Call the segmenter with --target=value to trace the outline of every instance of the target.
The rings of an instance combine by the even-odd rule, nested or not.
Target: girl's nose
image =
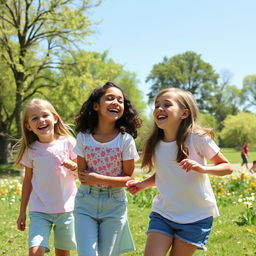
[[[46,119],[43,117],[39,117],[39,121],[42,122]]]
[[[113,99],[112,103],[113,102],[115,104],[119,104],[118,99],[117,98]]]
[[[159,110],[164,110],[164,106],[162,105],[161,105],[156,109]]]

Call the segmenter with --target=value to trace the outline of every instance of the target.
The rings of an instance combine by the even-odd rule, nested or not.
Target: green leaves
[[[151,82],[151,90],[149,94],[148,93],[150,103],[156,94],[162,89],[170,87],[175,87],[190,91],[195,97],[197,99],[201,109],[205,109],[207,104],[206,102],[213,91],[217,84],[218,74],[215,73],[211,65],[205,62],[200,58],[202,57],[194,52],[189,51],[182,54],[176,55],[170,58],[164,57],[163,62],[155,65],[154,66],[150,74],[147,78],[147,82]]]

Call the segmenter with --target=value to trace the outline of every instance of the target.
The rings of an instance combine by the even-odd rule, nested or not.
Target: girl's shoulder
[[[87,132],[79,132],[77,135],[77,140],[82,139],[84,139],[90,137],[91,133]]]
[[[122,133],[120,133],[120,138],[124,141],[129,141],[134,140],[134,139],[131,134],[130,134],[126,132]]]
[[[204,143],[208,142],[213,141],[211,137],[209,135],[202,131],[195,131],[197,132],[190,133],[187,138],[188,138],[188,143]]]
[[[191,133],[187,138],[187,143],[189,147],[192,151],[196,151],[199,155],[205,156],[210,159],[211,156],[215,154],[220,150],[218,146],[215,142],[208,134],[204,133]]]
[[[59,137],[59,141],[65,143],[69,143],[73,145],[76,143],[76,139],[72,136],[71,135],[67,135],[65,136],[61,136]]]

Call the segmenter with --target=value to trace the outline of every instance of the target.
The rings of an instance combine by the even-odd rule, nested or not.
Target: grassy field
[[[194,255],[201,256],[245,256],[256,255],[256,245],[255,241],[256,231],[256,215],[255,213],[256,205],[254,197],[256,190],[256,177],[241,174],[241,176],[231,176],[224,178],[212,178],[212,183],[217,199],[221,216],[215,219],[213,229],[207,246],[209,251],[197,251]],[[0,226],[1,226],[0,233],[1,240],[0,255],[13,256],[27,255],[27,231],[21,232],[16,229],[16,221],[18,214],[21,187],[18,176],[1,178],[0,183],[0,209],[1,213]],[[128,194],[129,206],[128,204],[130,225],[137,251],[124,254],[126,256],[141,256],[143,253],[146,237],[145,233],[147,229],[149,213],[152,199],[157,192],[155,189],[150,189],[140,193],[135,196]],[[77,252],[72,252],[71,256],[77,256]],[[53,256],[53,251],[46,255]],[[51,239],[51,248],[53,243]]]
[[[242,159],[241,161],[241,155],[240,151],[236,150],[238,149],[228,148],[222,148],[221,151],[227,158],[231,163],[241,163]],[[249,152],[249,158],[248,156],[249,163],[252,163],[252,161],[256,160],[256,151],[251,151],[253,152]]]
[[[211,183],[217,199],[221,216],[215,219],[213,229],[207,245],[209,251],[196,251],[195,256],[247,256],[256,255],[256,245],[255,241],[256,233],[256,215],[255,211],[256,207],[255,197],[256,193],[256,176],[250,175],[246,172],[243,173],[239,172],[239,175],[232,175],[225,177],[211,177]],[[0,210],[1,214],[0,223],[0,236],[1,240],[0,253],[1,256],[22,256],[27,255],[27,231],[21,232],[16,229],[16,220],[18,215],[21,189],[19,172],[13,169],[11,165],[0,165]],[[148,216],[150,212],[151,202],[157,192],[156,189],[149,189],[134,196],[127,194],[129,202],[128,206],[130,227],[133,235],[137,251],[124,254],[126,256],[142,256],[146,239],[146,233],[148,222]],[[240,163],[240,152],[230,149],[221,150],[232,163]],[[254,156],[256,160],[256,152],[250,152],[251,162]],[[144,174],[138,174],[136,178],[141,179]],[[77,256],[77,252],[72,252],[71,256]],[[52,250],[47,256],[54,256]],[[51,239],[51,249],[53,242]]]

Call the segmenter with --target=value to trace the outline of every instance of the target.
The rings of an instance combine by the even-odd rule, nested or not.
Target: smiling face
[[[106,90],[105,94],[101,97],[98,103],[94,103],[94,110],[98,112],[99,119],[103,120],[103,119],[110,122],[114,122],[121,118],[124,112],[124,97],[122,91],[115,87],[111,87]]]
[[[189,111],[183,107],[178,103],[177,96],[174,92],[168,91],[156,97],[155,106],[155,108],[153,114],[156,125],[160,128],[164,130],[164,132],[172,131],[173,133],[177,131],[183,119],[184,119],[189,116]]]
[[[54,115],[53,114],[50,110],[44,107],[40,106],[35,106],[28,111],[27,116],[27,120],[25,123],[25,127],[30,131],[31,131],[36,134],[40,142],[50,142],[54,140],[55,139],[54,134],[54,126],[58,121],[58,117]]]

